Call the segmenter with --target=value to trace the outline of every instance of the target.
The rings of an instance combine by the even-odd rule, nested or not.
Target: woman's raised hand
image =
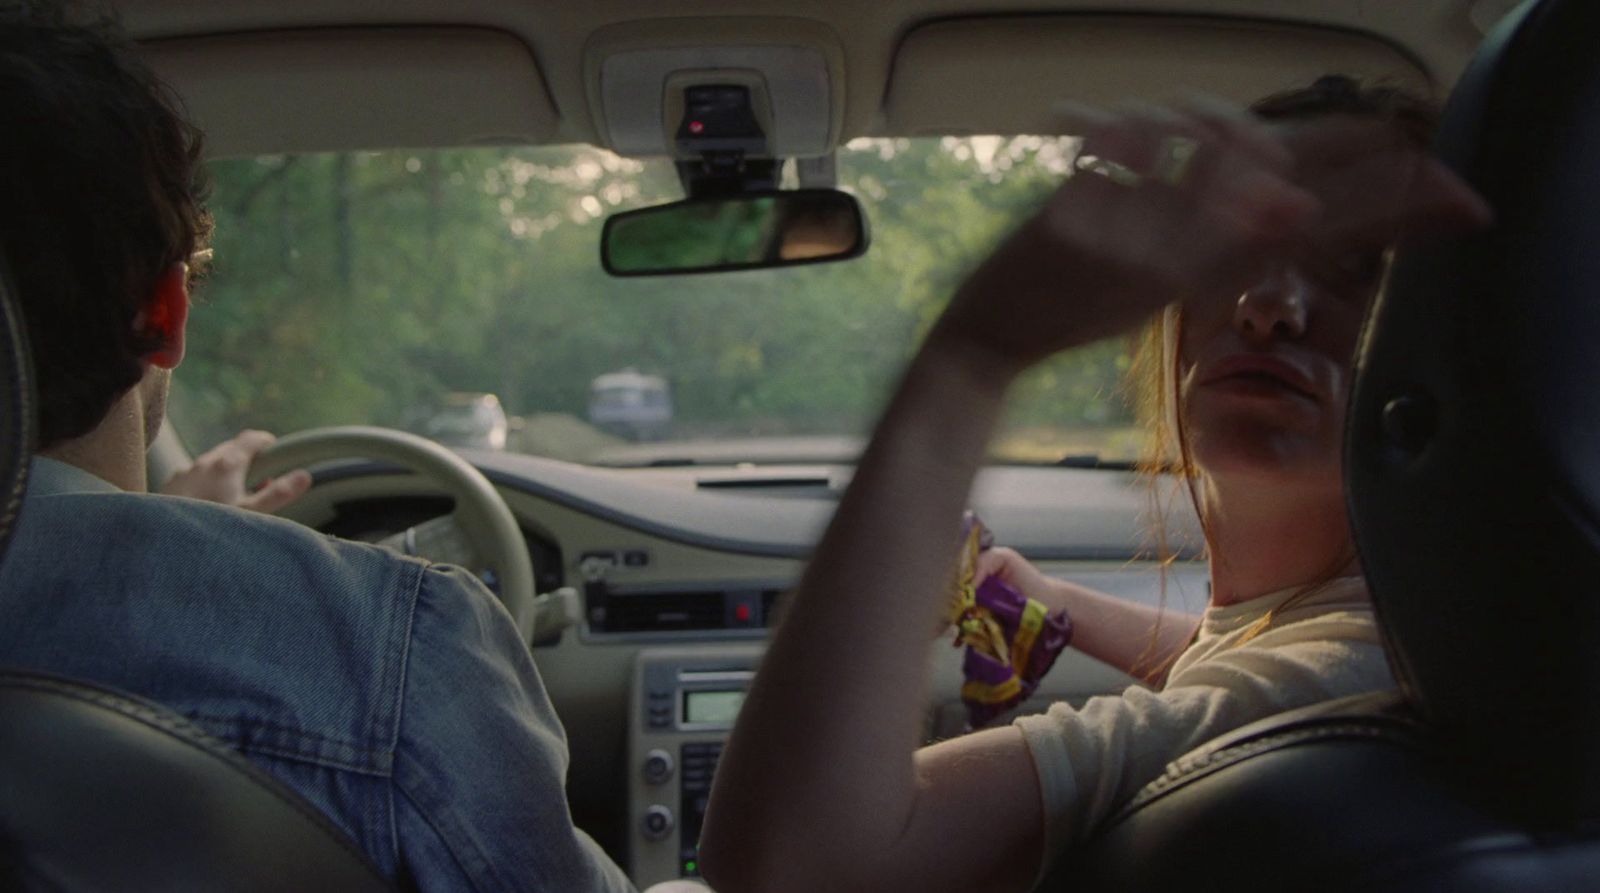
[[[1198,293],[1235,294],[1310,227],[1320,208],[1319,200],[1293,182],[1294,157],[1275,133],[1248,113],[1215,100],[1195,99],[1168,106],[1124,106],[1109,110],[1062,106],[1063,129],[1084,135],[1075,170],[1041,210],[1000,246],[962,286],[939,324],[939,334],[983,348],[997,361],[1020,369],[1056,351],[1124,331],[1167,304]]]
[[[974,350],[994,367],[1013,373],[1057,351],[1126,331],[1169,303],[1232,300],[1274,264],[1323,250],[1318,244],[1355,227],[1396,237],[1409,228],[1434,231],[1486,221],[1487,209],[1464,184],[1384,122],[1326,120],[1285,126],[1270,125],[1245,111],[1215,99],[1193,98],[1169,105],[1126,105],[1104,111],[1075,105],[1062,107],[1063,129],[1084,135],[1074,172],[1039,211],[998,248],[964,283],[934,331],[935,340]],[[1342,227],[1321,219],[1330,196],[1341,205]]]

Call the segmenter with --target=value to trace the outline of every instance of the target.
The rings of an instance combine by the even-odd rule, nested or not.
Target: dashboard
[[[759,660],[767,636],[851,473],[848,466],[723,466],[667,468],[599,468],[512,454],[463,451],[502,494],[524,533],[540,592],[571,586],[582,607],[577,625],[535,643],[534,659],[567,732],[572,758],[567,787],[575,820],[602,844],[640,886],[699,873],[693,851],[716,758]],[[1049,572],[1125,598],[1195,612],[1206,602],[1204,565],[1184,560],[1164,569],[1146,553],[1151,483],[1125,471],[1005,466],[983,471],[971,502],[1001,543],[1017,549]],[[313,490],[284,514],[329,533],[374,542],[450,512],[454,503],[430,483],[402,469],[366,460],[319,465]],[[930,641],[927,734],[931,741],[963,732],[959,653],[946,640]],[[1025,710],[1121,690],[1131,679],[1069,648]],[[1167,541],[1194,554],[1200,537],[1189,518],[1168,522]]]

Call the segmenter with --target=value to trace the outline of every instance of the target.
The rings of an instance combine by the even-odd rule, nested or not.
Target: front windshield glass
[[[320,425],[369,424],[402,428],[461,447],[510,450],[587,463],[626,464],[848,460],[853,458],[899,370],[962,277],[1007,229],[1040,203],[1068,167],[1074,142],[1040,136],[855,140],[838,153],[839,186],[859,196],[870,222],[872,246],[860,260],[776,270],[631,279],[609,278],[598,263],[601,222],[608,213],[682,197],[670,163],[625,159],[589,146],[489,148],[286,156],[212,162],[215,264],[195,294],[187,360],[176,376],[171,418],[191,447],[202,447],[250,426],[284,433]],[[1132,460],[1140,443],[1122,387],[1131,345],[1116,340],[1063,355],[1033,371],[1018,387],[994,452],[1000,462]]]

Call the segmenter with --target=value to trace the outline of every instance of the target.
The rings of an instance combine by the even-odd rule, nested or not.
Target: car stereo
[[[698,847],[700,831],[718,759],[750,684],[763,648],[752,645],[701,645],[690,648],[655,648],[641,650],[636,658],[629,717],[630,875],[641,888],[664,880],[699,876]]]

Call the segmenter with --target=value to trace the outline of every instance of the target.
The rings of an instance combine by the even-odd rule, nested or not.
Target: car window
[[[195,291],[190,355],[177,376],[171,417],[190,445],[208,444],[246,425],[284,432],[331,424],[384,424],[469,445],[487,444],[579,462],[694,462],[708,443],[725,462],[748,443],[754,456],[779,454],[841,460],[857,449],[889,387],[954,287],[1004,231],[1041,202],[1069,165],[1075,143],[1062,137],[855,139],[838,156],[839,185],[861,198],[871,224],[872,248],[858,260],[781,270],[635,279],[609,278],[598,265],[599,231],[605,214],[682,197],[671,163],[630,160],[587,146],[483,148],[258,157],[213,162],[211,207],[216,219],[213,267]],[[1067,353],[1040,367],[1020,384],[994,454],[1000,461],[1053,462],[1065,458],[1133,459],[1141,441],[1119,384],[1130,363],[1129,344],[1118,340]],[[493,423],[463,411],[460,394],[488,395],[509,423],[503,438],[459,430]]]

